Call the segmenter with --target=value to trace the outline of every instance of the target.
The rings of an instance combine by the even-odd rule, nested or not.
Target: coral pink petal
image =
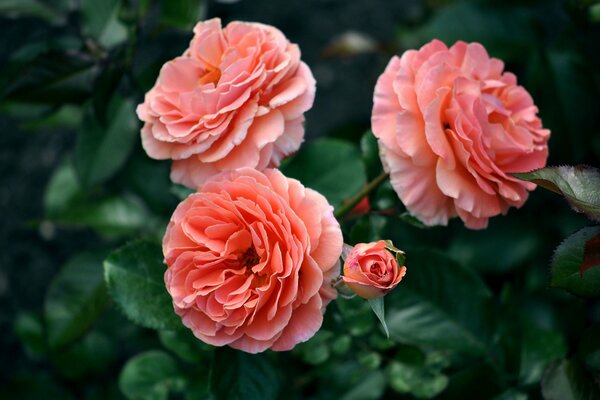
[[[182,55],[164,64],[154,86],[146,94],[144,101],[137,109],[138,116],[144,123],[141,134],[144,149],[150,157],[158,159],[186,160],[184,168],[182,163],[174,163],[172,175],[177,182],[192,187],[199,185],[217,172],[246,167],[262,169],[278,166],[283,159],[296,152],[304,139],[303,114],[313,106],[316,83],[308,66],[300,60],[299,47],[291,42],[276,28],[260,23],[233,22],[223,28],[219,18],[197,23],[189,47]]]
[[[292,318],[277,341],[272,345],[271,349],[277,351],[287,351],[292,349],[296,344],[304,342],[311,338],[318,330],[322,326],[323,316],[321,310],[322,303],[320,296],[315,296],[307,303],[302,305],[296,309]]]

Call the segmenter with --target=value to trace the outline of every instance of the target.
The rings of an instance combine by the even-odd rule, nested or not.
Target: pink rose
[[[251,353],[261,352],[269,348],[278,351],[288,350],[312,337],[321,325],[326,304],[336,295],[330,284],[339,274],[339,262],[343,241],[339,225],[333,215],[333,209],[322,195],[305,187],[296,180],[287,178],[278,170],[268,169],[263,172],[248,168],[218,175],[209,180],[195,193],[179,204],[172,217],[163,240],[163,251],[168,268],[165,274],[165,282],[176,312],[199,339],[214,346],[226,345]]]
[[[395,287],[402,279],[406,273],[406,266],[398,266],[395,256],[386,248],[386,242],[382,240],[371,243],[363,243],[357,244],[346,258],[343,269],[344,273],[342,279],[347,286],[360,297],[367,299],[382,297]]]
[[[233,22],[222,29],[220,19],[213,19],[196,24],[190,46],[183,55],[168,62],[162,67],[155,86],[146,94],[144,103],[138,106],[137,115],[145,123],[141,131],[143,147],[149,156],[156,159],[173,159],[171,180],[195,188],[216,173],[243,167],[264,168],[278,166],[282,159],[298,150],[304,136],[303,113],[311,108],[315,93],[315,81],[308,66],[300,60],[300,51],[297,45],[290,43],[277,28],[257,23]]]
[[[449,49],[440,41],[435,40],[419,49],[405,52],[401,58],[393,57],[375,86],[372,129],[379,142],[382,161],[390,174],[393,187],[409,211],[428,225],[447,224],[448,219],[458,215],[470,229],[486,228],[489,217],[506,213],[511,206],[521,207],[535,185],[512,177],[510,173],[530,171],[545,166],[548,154],[547,142],[551,133],[543,128],[531,97],[510,72],[503,72],[503,61],[490,57],[481,44],[458,42]]]

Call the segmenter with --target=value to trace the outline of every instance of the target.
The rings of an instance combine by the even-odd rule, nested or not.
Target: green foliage
[[[122,370],[119,379],[119,386],[123,394],[129,399],[136,400],[140,399],[157,400],[164,400],[168,399],[171,392],[179,391],[183,388],[184,382],[176,362],[172,357],[161,351],[155,350],[143,353],[129,360]]]
[[[577,212],[584,213],[593,219],[600,220],[600,178],[600,172],[597,168],[582,166],[561,166],[559,167],[550,167],[537,170],[529,173],[515,174],[518,178],[530,181],[556,193],[563,195]]]
[[[197,363],[206,361],[208,358],[212,347],[197,339],[189,329],[181,329],[179,330],[163,330],[159,331],[159,338],[163,346],[183,360],[192,363]]]
[[[48,343],[51,349],[56,349],[71,342],[87,330],[105,308],[108,298],[102,272],[102,261],[106,253],[101,251],[93,253],[82,253],[70,260],[53,280],[48,289],[44,309],[44,315],[48,338]]]
[[[84,34],[91,36],[95,39],[102,45],[106,47],[110,47],[127,40],[127,31],[124,25],[120,22],[118,18],[121,5],[121,0],[83,0],[81,3],[81,12]]]
[[[539,382],[545,369],[548,364],[566,355],[566,345],[563,336],[558,332],[541,329],[526,323],[522,330],[520,361],[520,373],[519,379],[522,384],[526,385]]]
[[[379,297],[381,298],[369,299],[368,302],[381,324],[388,339],[390,335],[388,328],[386,324],[385,318],[384,303],[384,297]]]
[[[341,397],[342,400],[375,400],[380,398],[385,388],[385,375],[380,371],[373,371],[366,374],[357,385],[354,386]]]
[[[15,319],[14,326],[15,334],[25,349],[28,355],[35,357],[43,356],[46,352],[46,347],[42,317],[30,312],[20,313]]]
[[[582,265],[584,258],[586,243],[591,239],[600,234],[600,226],[584,228],[567,238],[556,250],[551,267],[551,286],[565,289],[577,295],[587,297],[596,297],[600,296],[600,268],[594,267],[582,273]]]
[[[4,0],[0,2],[0,120],[2,130],[3,244],[0,280],[2,352],[9,361],[0,366],[0,397],[8,399],[219,399],[223,398],[356,399],[410,398],[523,400],[528,399],[598,399],[600,364],[598,226],[587,227],[567,238],[551,256],[558,242],[598,217],[599,174],[593,167],[553,167],[518,175],[561,194],[582,214],[574,214],[557,195],[536,189],[522,208],[491,219],[487,230],[469,231],[457,220],[444,227],[426,228],[404,208],[388,179],[368,195],[369,210],[346,214],[340,222],[347,244],[391,238],[407,255],[407,276],[385,299],[388,339],[367,300],[339,298],[328,306],[320,332],[290,352],[252,355],[204,344],[182,325],[164,285],[165,267],[159,241],[175,205],[192,191],[169,181],[170,162],[150,159],[142,149],[135,107],[155,82],[162,64],[185,51],[195,22],[212,17],[274,23],[300,48],[318,83],[316,102],[306,117],[306,141],[294,158],[284,161],[283,172],[325,195],[338,210],[383,171],[376,139],[368,129],[374,83],[391,56],[437,38],[450,45],[457,40],[481,42],[492,56],[501,58],[532,96],[546,128],[551,129],[550,164],[595,164],[600,158],[598,7],[591,1],[492,0],[460,1],[444,0],[331,2],[325,6],[293,0],[280,7],[270,0],[247,2],[208,2],[204,0]],[[373,41],[368,54],[325,55],[321,51],[346,21],[353,21],[363,37]],[[103,280],[102,250],[119,248],[105,260]],[[107,307],[107,287],[116,307]]]
[[[76,228],[90,228],[103,235],[114,236],[133,233],[146,230],[151,230],[154,226],[153,218],[149,216],[145,205],[135,196],[129,193],[119,196],[106,196],[106,195],[91,197],[80,183],[75,170],[69,160],[65,160],[61,166],[56,169],[46,189],[44,201],[47,214],[50,219],[59,225]]]
[[[305,144],[292,160],[281,167],[282,172],[287,176],[300,180],[304,185],[313,189],[324,195],[335,208],[341,205],[342,201],[356,194],[366,183],[366,173],[359,152],[355,146],[348,142],[335,139],[320,139]]]
[[[360,145],[362,156],[363,161],[365,165],[366,172],[369,179],[373,179],[379,175],[382,171],[382,167],[379,155],[379,150],[378,141],[370,130],[364,133],[360,141]]]
[[[138,129],[138,123],[135,113],[133,102],[115,97],[110,103],[108,110],[111,120],[108,126],[103,126],[89,109],[86,114],[83,123],[83,128],[79,135],[74,155],[74,164],[82,185],[88,187],[108,179],[113,175],[123,166],[139,134]]]
[[[80,54],[58,53],[52,53],[43,55],[22,66],[20,73],[0,92],[3,98],[20,102],[54,104],[67,103],[77,103],[87,98],[91,93],[94,81],[98,68],[89,56]]]
[[[58,23],[63,21],[64,17],[58,10],[42,1],[36,0],[5,0],[0,3],[0,14],[6,15],[10,15],[18,17],[24,16],[31,17],[35,17]]]
[[[216,400],[272,400],[277,398],[280,388],[277,371],[273,367],[266,355],[254,355],[226,348],[215,350],[214,361],[211,370],[211,389]]]
[[[411,251],[406,274],[400,286],[389,294],[387,320],[391,337],[397,341],[427,346],[434,348],[453,350],[480,356],[489,356],[493,319],[493,311],[491,301],[491,294],[477,274],[434,252],[428,251],[419,252]]]
[[[162,17],[161,21],[164,25],[184,29],[190,29],[199,21],[203,19],[204,11],[204,0],[184,0],[178,1],[160,0],[161,13]]]
[[[544,374],[542,382],[542,394],[545,400],[595,400],[600,398],[600,392],[597,386],[587,375],[581,366],[576,362],[569,360],[562,360],[554,363],[548,367]]]
[[[388,372],[390,385],[394,391],[403,394],[409,393],[418,398],[433,398],[442,392],[447,386],[449,380],[447,376],[439,372],[439,369],[424,364],[420,365],[409,364],[395,361],[389,365]]]
[[[110,340],[107,336],[96,331],[92,331],[86,335],[80,340],[52,355],[52,362],[59,374],[69,380],[86,379],[100,375],[114,363],[116,358],[116,344]]]
[[[325,363],[326,361],[330,359],[331,353],[330,347],[334,347],[330,343],[331,339],[335,336],[333,332],[322,329],[317,332],[313,338],[307,342],[300,344],[294,348],[294,351],[299,354],[302,360],[309,365],[317,365]],[[344,352],[344,343],[341,343],[341,348],[337,351]],[[352,339],[348,338],[344,339],[347,341]]]
[[[484,2],[453,2],[438,10],[431,19],[417,29],[413,30],[403,30],[400,39],[406,46],[417,47],[434,38],[442,40],[449,46],[460,39],[467,42],[476,41],[482,43],[492,55],[506,60],[526,53],[529,43],[524,38],[535,39],[535,24],[530,11],[526,8],[517,6],[507,7],[500,3],[485,4]],[[506,24],[509,19],[512,24]]]
[[[182,325],[180,319],[174,312],[171,298],[166,290],[163,277],[166,267],[163,263],[163,255],[159,244],[146,240],[139,240],[130,243],[112,253],[104,262],[104,269],[105,277],[111,296],[129,319],[146,327],[156,329],[181,329]]]

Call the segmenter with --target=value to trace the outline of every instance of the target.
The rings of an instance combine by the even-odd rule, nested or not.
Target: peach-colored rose
[[[512,177],[510,173],[528,171],[545,166],[548,154],[547,142],[551,133],[543,128],[531,97],[522,86],[518,86],[515,75],[504,71],[503,61],[490,57],[481,44],[458,42],[448,49],[442,42],[435,40],[419,49],[405,52],[401,58],[393,57],[375,86],[372,129],[379,142],[382,161],[390,174],[393,187],[410,212],[428,225],[447,224],[448,219],[458,215],[470,229],[480,229],[487,226],[488,218],[508,211],[511,206],[521,207],[535,185]]]
[[[310,339],[321,326],[325,306],[336,295],[330,284],[339,274],[339,260],[343,242],[341,230],[333,214],[333,209],[322,195],[305,187],[296,180],[287,178],[278,170],[268,169],[263,172],[248,168],[220,174],[207,181],[199,190],[180,203],[172,217],[163,240],[163,251],[168,268],[165,274],[166,287],[172,297],[175,310],[182,318],[183,322],[199,339],[216,346],[226,345],[251,353],[261,352],[269,348],[276,351],[290,350],[298,343]]]
[[[304,135],[304,112],[311,108],[315,93],[315,81],[308,66],[300,60],[300,51],[297,45],[290,43],[277,28],[257,23],[233,22],[222,29],[220,19],[213,19],[196,24],[190,46],[183,55],[168,62],[163,66],[155,86],[146,94],[144,103],[137,107],[138,117],[145,122],[141,133],[143,146],[149,156],[156,159],[173,159],[171,177],[173,181],[195,188],[215,173],[243,167],[264,168],[278,166],[281,160],[298,150]]]
[[[360,297],[367,299],[382,297],[395,287],[402,279],[406,273],[406,266],[398,266],[396,258],[390,251],[386,249],[386,242],[382,240],[376,242],[356,244],[345,260],[343,269],[344,273],[342,279],[349,288]]]

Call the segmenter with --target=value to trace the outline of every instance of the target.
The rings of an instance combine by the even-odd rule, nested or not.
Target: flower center
[[[239,259],[241,265],[250,268],[256,265],[260,262],[260,258],[255,249],[254,246],[250,246],[244,253],[242,253]]]
[[[208,83],[212,83],[216,86],[218,83],[220,79],[221,75],[221,71],[219,68],[215,67],[214,69],[209,70],[202,76],[198,79],[199,84],[203,85]]]

